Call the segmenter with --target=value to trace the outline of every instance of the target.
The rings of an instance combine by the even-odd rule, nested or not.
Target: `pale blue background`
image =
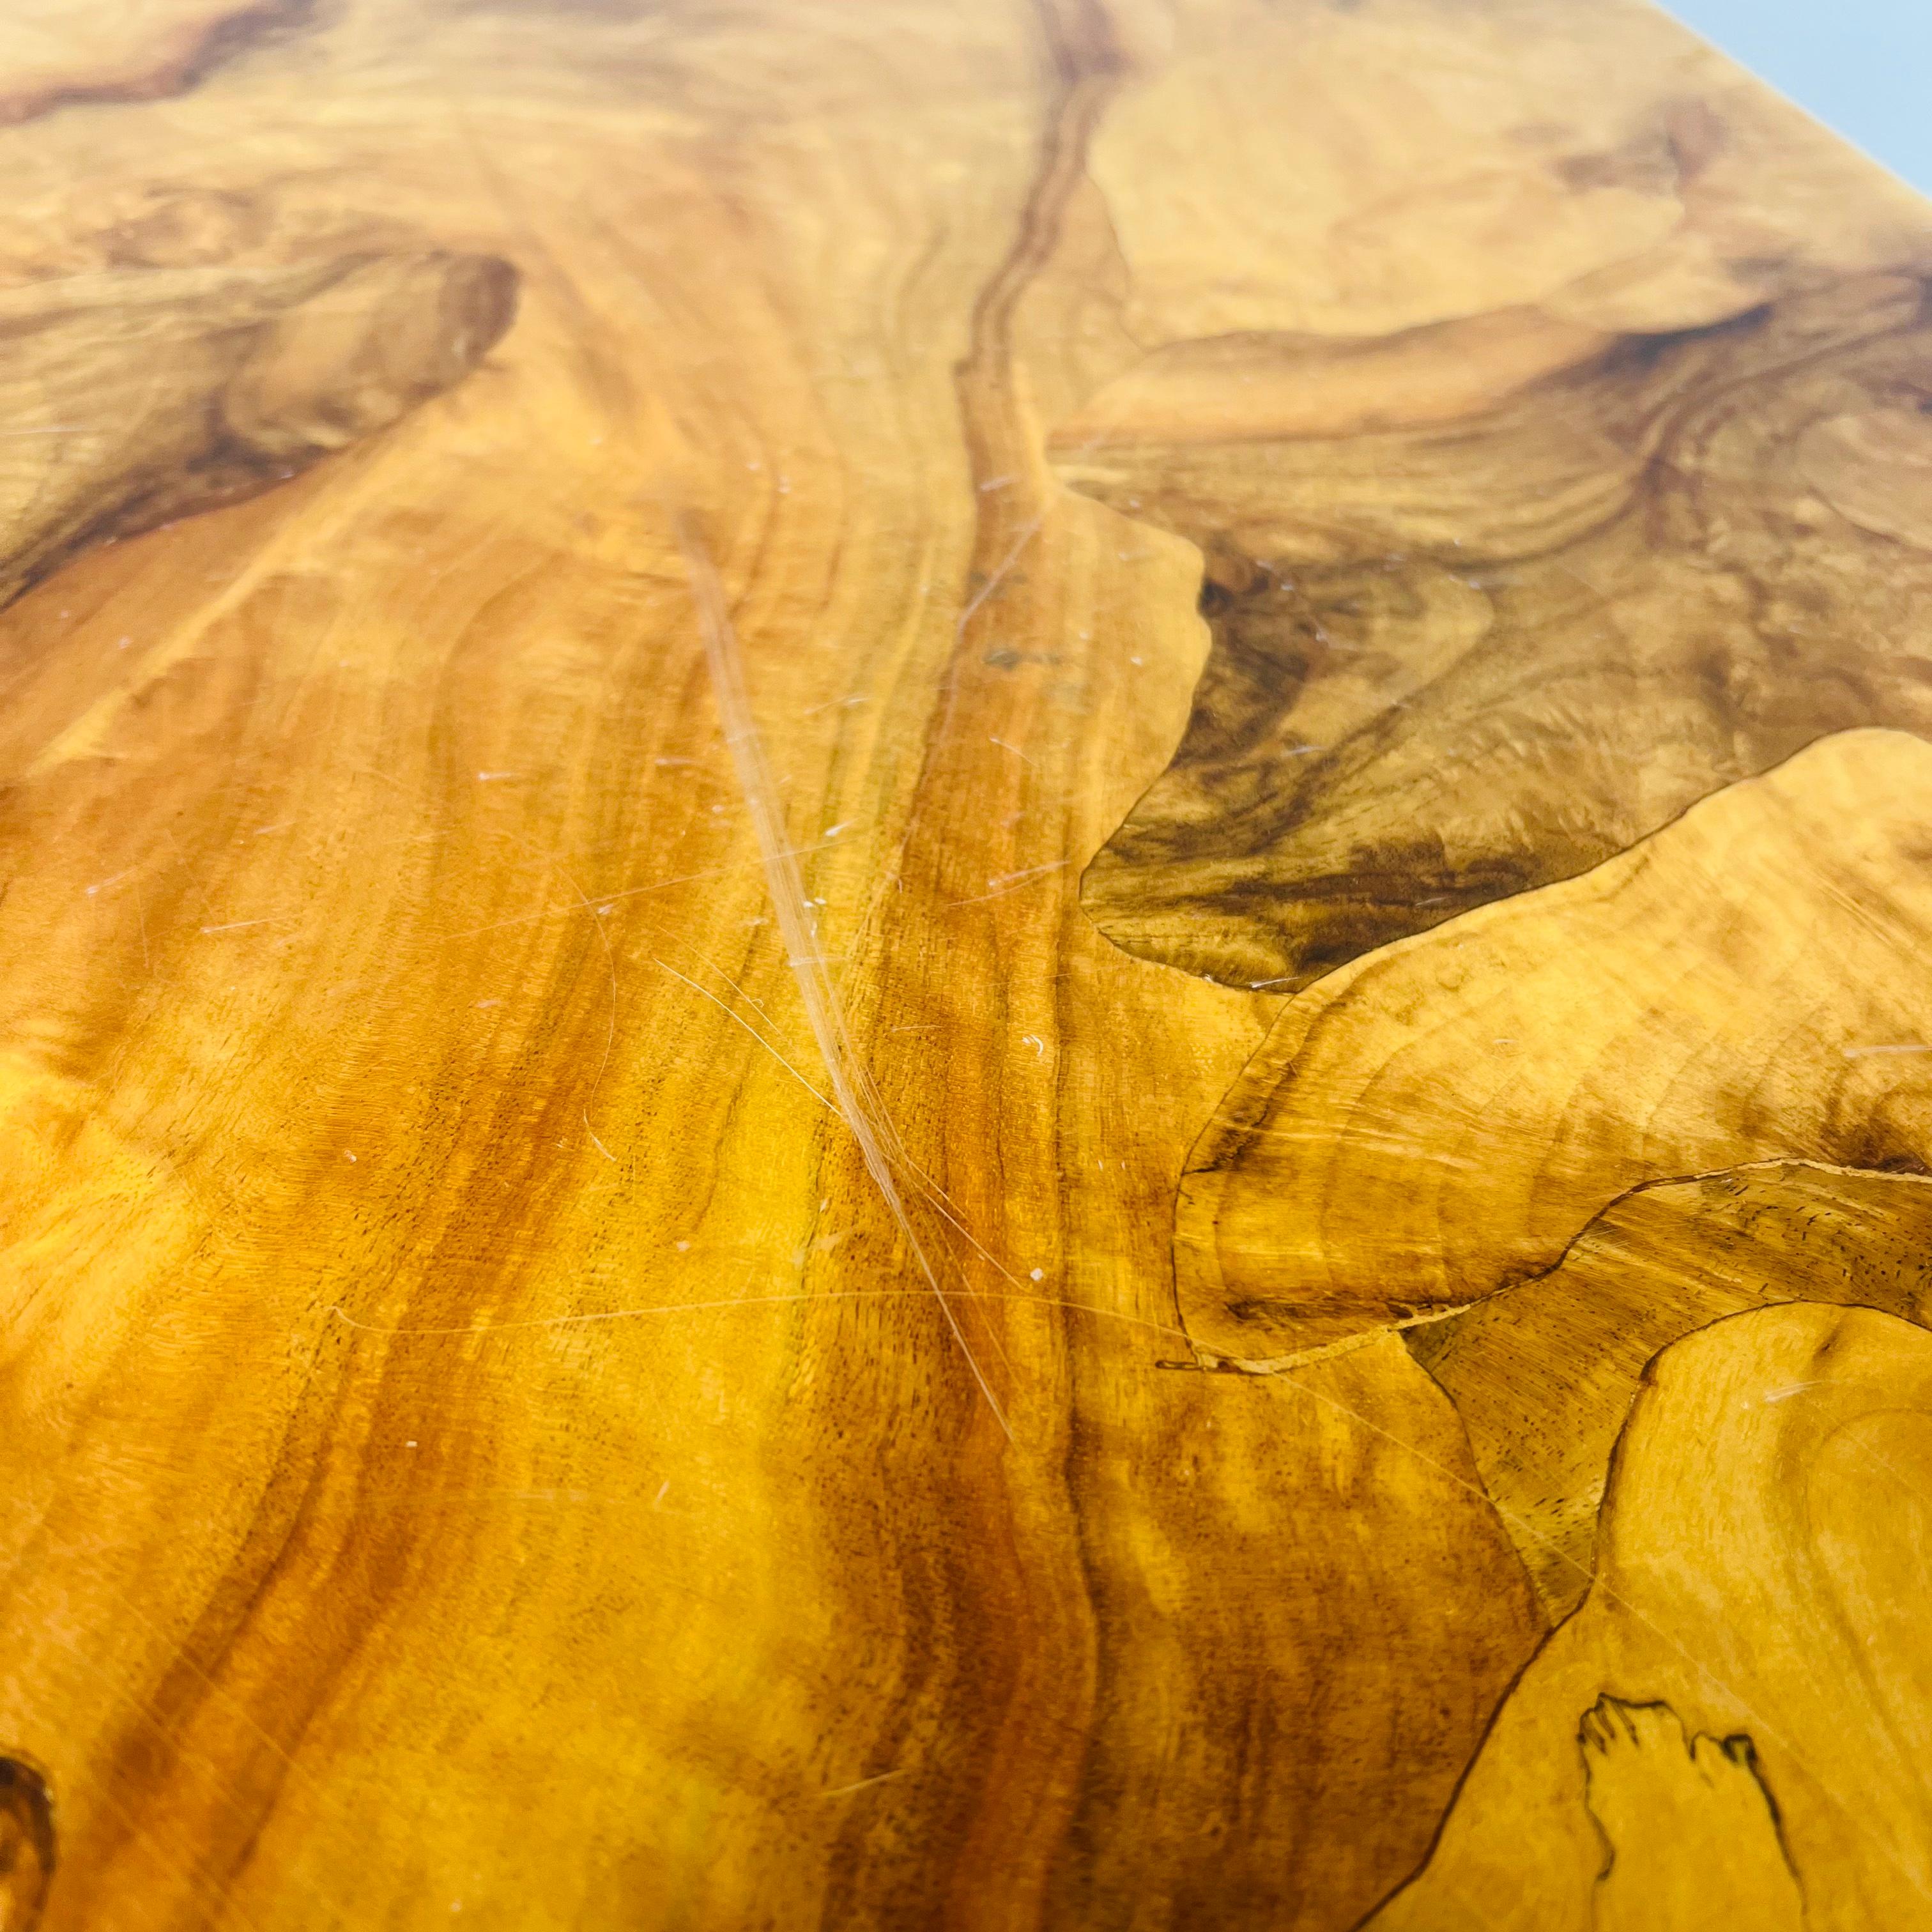
[[[1932,0],[1664,0],[1668,10],[1918,188],[1932,194]]]

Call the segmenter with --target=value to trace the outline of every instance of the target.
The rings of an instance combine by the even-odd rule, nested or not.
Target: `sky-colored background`
[[[1919,188],[1932,194],[1932,0],[1664,0],[1667,10]]]

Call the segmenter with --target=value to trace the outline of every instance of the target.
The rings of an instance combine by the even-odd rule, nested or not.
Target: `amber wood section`
[[[1644,8],[1558,0],[14,0],[0,32],[0,1923],[55,1932],[361,1928],[1298,1928],[1703,1925],[1713,1910],[1848,1929],[1928,1924],[1920,1570],[1932,746],[1922,737],[1932,223],[1922,205]]]
[[[1932,340],[1923,281],[1898,272],[1811,288],[1691,329],[1610,334],[1520,313],[1432,326],[1346,350],[1216,342],[1211,365],[1157,358],[1138,400],[1107,420],[1110,395],[1059,434],[1069,481],[1200,544],[1214,646],[1176,758],[1086,874],[1085,904],[1102,927],[1130,950],[1234,984],[1298,986],[1361,952],[1498,898],[1581,872],[1673,818],[1698,797],[1778,762],[1825,731],[1867,724],[1932,727],[1932,654],[1924,619],[1932,584]],[[1252,421],[1190,423],[1185,378],[1230,398],[1261,392]],[[1168,440],[1119,442],[1143,408]],[[1302,419],[1268,420],[1281,394],[1306,400]],[[1470,388],[1446,397],[1430,377],[1444,368]]]
[[[502,335],[513,315],[515,273],[501,260],[431,254],[341,257],[296,268],[226,272],[206,268],[110,272],[38,283],[0,293],[0,338],[8,352],[1,395],[11,446],[4,462],[0,598],[10,598],[90,545],[121,538],[286,482],[322,455],[381,428],[461,379]]]
[[[1932,1852],[1922,1737],[1932,1682],[1914,1605],[1924,1576],[1932,1470],[1932,1335],[1875,1311],[1793,1305],[1722,1319],[1657,1358],[1625,1432],[1603,1514],[1604,1549],[1592,1594],[1514,1686],[1420,1876],[1370,1922],[1378,1932],[1678,1929],[1720,1924],[1732,1913],[1776,1928],[1922,1924]]]
[[[0,1759],[0,1902],[7,1927],[32,1927],[40,1921],[53,1874],[56,1852],[51,1796],[40,1774],[32,1766],[14,1758]]]
[[[1553,1616],[1574,1610],[1594,1572],[1598,1518],[1612,1450],[1646,1366],[1666,1346],[1720,1318],[1756,1306],[1796,1300],[1863,1304],[1924,1323],[1932,1316],[1932,1183],[1918,1175],[1885,1175],[1787,1162],[1733,1169],[1689,1181],[1652,1183],[1620,1198],[1588,1225],[1550,1273],[1449,1317],[1405,1330],[1408,1348],[1450,1396],[1466,1426],[1484,1480]]]
[[[1556,1264],[1578,1232],[1628,1187],[1770,1159],[1796,1158],[1852,1167],[1922,1168],[1932,1162],[1932,988],[1920,968],[1932,936],[1932,743],[1900,733],[1866,731],[1826,736],[1773,772],[1720,792],[1642,844],[1576,880],[1500,902],[1336,972],[1287,1008],[1202,1138],[1182,1184],[1176,1249],[1182,1309],[1201,1343],[1234,1357],[1267,1358],[1445,1314]]]

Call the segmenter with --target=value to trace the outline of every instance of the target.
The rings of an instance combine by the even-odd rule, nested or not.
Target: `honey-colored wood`
[[[1553,1616],[1575,1610],[1594,1574],[1598,1520],[1612,1453],[1644,1370],[1660,1351],[1697,1329],[1748,1308],[1787,1301],[1844,1302],[1886,1310],[1931,1326],[1932,1245],[1928,1240],[1932,1190],[1922,1175],[1880,1174],[1796,1162],[1774,1162],[1633,1189],[1588,1226],[1550,1272],[1440,1320],[1418,1324],[1404,1331],[1408,1346],[1454,1402],[1490,1492]]]
[[[1922,658],[1932,521],[1926,207],[1646,8],[1556,0],[901,0],[723,6],[626,0],[17,0],[0,22],[0,1925],[41,1928],[1287,1928],[1931,1925],[1923,1507],[1932,761]]]
[[[1932,1336],[1882,1313],[1798,1304],[1720,1319],[1658,1356],[1625,1427],[1604,1512],[1598,1573],[1586,1605],[1556,1632],[1509,1695],[1421,1875],[1370,1922],[1380,1932],[1406,1928],[1676,1928],[1721,1924],[1730,1913],[1776,1928],[1923,1923],[1928,1819],[1921,1754],[1929,1673],[1918,1616],[1928,1537],[1928,1381]],[[1650,1712],[1634,1725],[1618,1705]]]
[[[1918,862],[1932,807],[1932,744],[1900,732],[1833,734],[1766,775],[1726,788],[1648,839],[1578,878],[1498,902],[1332,974],[1286,1010],[1196,1150],[1181,1190],[1176,1250],[1181,1304],[1191,1334],[1230,1355],[1275,1358],[1348,1337],[1377,1322],[1401,1326],[1445,1314],[1553,1265],[1592,1219],[1629,1187],[1768,1160],[1798,1158],[1852,1167],[1922,1168],[1932,1158],[1932,989],[1919,964],[1932,938],[1932,874]]]
[[[1408,332],[1386,344],[1286,356],[1270,345],[1264,393],[1347,390],[1335,417],[1202,424],[1187,440],[1090,445],[1084,418],[1060,436],[1079,439],[1067,479],[1201,543],[1216,644],[1177,757],[1088,872],[1085,902],[1098,923],[1128,949],[1236,984],[1298,986],[1364,950],[1604,861],[1718,787],[1762,771],[1826,732],[1873,724],[1931,726],[1924,614],[1932,587],[1932,417],[1924,281],[1899,274],[1842,279],[1686,331],[1611,334],[1517,312]],[[1206,386],[1243,399],[1254,354],[1223,344]],[[1472,381],[1472,394],[1444,395],[1430,375],[1445,368]]]

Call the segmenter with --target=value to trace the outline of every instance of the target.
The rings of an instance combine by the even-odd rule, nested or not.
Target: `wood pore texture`
[[[1932,210],[1645,6],[1582,0],[10,0],[0,22],[0,1827],[3,1932],[578,1928],[586,1932],[1665,1932],[1932,1927]]]

